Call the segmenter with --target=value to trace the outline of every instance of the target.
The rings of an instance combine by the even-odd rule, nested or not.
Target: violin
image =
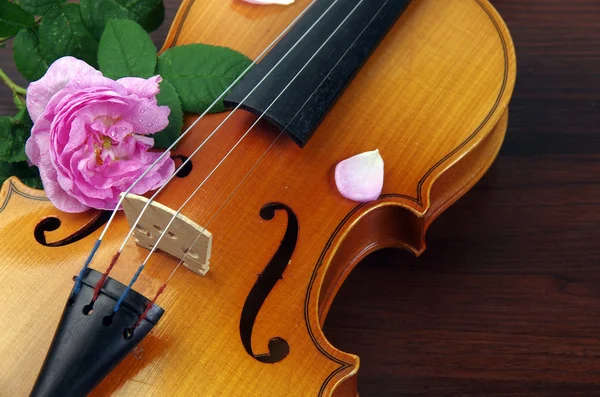
[[[471,188],[493,163],[507,130],[508,108],[516,77],[515,51],[506,25],[488,0],[298,0],[291,6],[259,6],[236,0],[183,0],[162,50],[185,44],[200,43],[230,47],[259,61],[224,98],[229,111],[202,117],[186,116],[191,129],[172,154],[190,164],[155,198],[164,208],[177,209],[189,198],[181,214],[211,233],[210,269],[203,277],[184,267],[170,253],[155,252],[115,317],[107,315],[149,251],[130,239],[103,286],[96,307],[85,306],[131,226],[123,212],[117,214],[82,279],[76,277],[111,214],[99,210],[73,215],[58,211],[42,192],[27,187],[14,177],[5,182],[0,193],[0,395],[5,396],[350,396],[356,396],[360,357],[334,348],[321,329],[336,293],[355,265],[374,251],[395,246],[419,255],[425,250],[425,235],[430,223]],[[354,155],[378,149],[386,164],[383,194],[376,200],[360,204],[342,197],[335,187],[334,172],[337,163]],[[144,231],[149,235],[165,232],[150,222]],[[135,330],[125,325],[141,320]],[[74,294],[74,279],[82,291]]]

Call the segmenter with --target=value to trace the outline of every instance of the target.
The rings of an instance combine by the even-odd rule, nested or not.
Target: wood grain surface
[[[600,284],[599,273],[600,164],[599,114],[596,106],[600,99],[600,4],[595,0],[560,1],[554,0],[497,0],[492,2],[507,22],[516,45],[519,68],[508,133],[498,160],[474,189],[433,223],[428,234],[428,249],[418,260],[401,251],[385,251],[368,258],[353,272],[336,299],[325,324],[326,335],[335,347],[361,356],[359,389],[362,396],[600,396]],[[0,50],[0,65],[10,75],[16,77],[9,47]],[[0,114],[11,114],[13,110],[8,90],[0,86]],[[167,1],[168,16],[172,18],[178,5],[176,1]],[[154,37],[159,45],[166,34],[167,23]]]

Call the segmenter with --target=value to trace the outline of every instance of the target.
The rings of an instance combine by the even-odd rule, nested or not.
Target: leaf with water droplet
[[[11,37],[17,34],[22,28],[30,26],[34,24],[34,17],[20,7],[16,4],[5,0],[0,0],[0,37],[4,38]]]
[[[228,48],[201,44],[191,44],[171,48],[162,53],[158,58],[157,69],[158,73],[175,88],[179,96],[184,111],[195,113],[202,113],[214,102],[216,98],[228,88],[251,63],[250,59],[238,52]],[[211,109],[212,113],[225,111],[224,103],[220,101]]]
[[[97,66],[97,57],[98,43],[85,28],[81,19],[79,4],[73,4],[69,3],[56,7],[51,8],[42,19],[39,29],[40,52],[44,55],[44,59],[50,63],[61,57],[69,55],[76,57],[95,67]]]
[[[100,40],[98,55],[98,60],[101,70],[105,76],[115,79],[126,77],[138,77],[147,78],[153,75],[156,67],[157,59],[157,53],[156,48],[149,36],[136,22],[128,20],[110,20],[108,23]]]
[[[164,149],[168,148],[181,134],[181,130],[183,125],[183,113],[181,103],[176,91],[172,85],[163,80],[160,84],[160,91],[157,97],[158,104],[169,106],[170,110],[168,126],[164,130],[153,135],[155,142],[154,148]]]
[[[20,0],[19,3],[22,8],[32,14],[37,15],[43,15],[51,8],[55,6],[59,6],[67,1],[65,0]]]
[[[16,116],[12,117],[4,116],[0,117],[0,161],[12,163],[17,162],[26,161],[27,157],[24,150],[26,141],[29,137],[32,123],[26,109],[22,109]]]
[[[156,30],[164,21],[165,11],[163,0],[81,0],[81,15],[88,30],[98,39],[102,36],[104,31],[110,20],[117,19],[131,20],[139,24],[144,29],[149,32]]]
[[[20,73],[29,81],[35,81],[41,78],[48,69],[49,65],[44,58],[39,47],[38,28],[34,27],[35,28],[23,29],[18,33],[13,42],[13,58]]]

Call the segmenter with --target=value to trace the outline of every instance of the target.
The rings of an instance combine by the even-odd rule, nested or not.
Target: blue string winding
[[[129,284],[126,289],[120,297],[115,306],[113,310],[113,314],[116,314],[120,308],[121,305],[126,298],[131,289],[133,285],[137,280],[145,265],[143,263],[138,269]]]
[[[82,285],[82,279],[86,270],[87,270],[94,256],[100,245],[101,241],[101,240],[98,239],[95,243],[93,248],[90,253],[87,259],[76,280],[72,295],[72,299],[73,298],[78,294],[81,289]]]

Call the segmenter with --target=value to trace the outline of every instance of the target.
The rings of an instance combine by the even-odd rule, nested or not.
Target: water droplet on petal
[[[147,127],[151,127],[152,125],[152,123],[147,123],[146,125]]]
[[[146,109],[141,109],[140,112],[142,113],[146,113]]]

